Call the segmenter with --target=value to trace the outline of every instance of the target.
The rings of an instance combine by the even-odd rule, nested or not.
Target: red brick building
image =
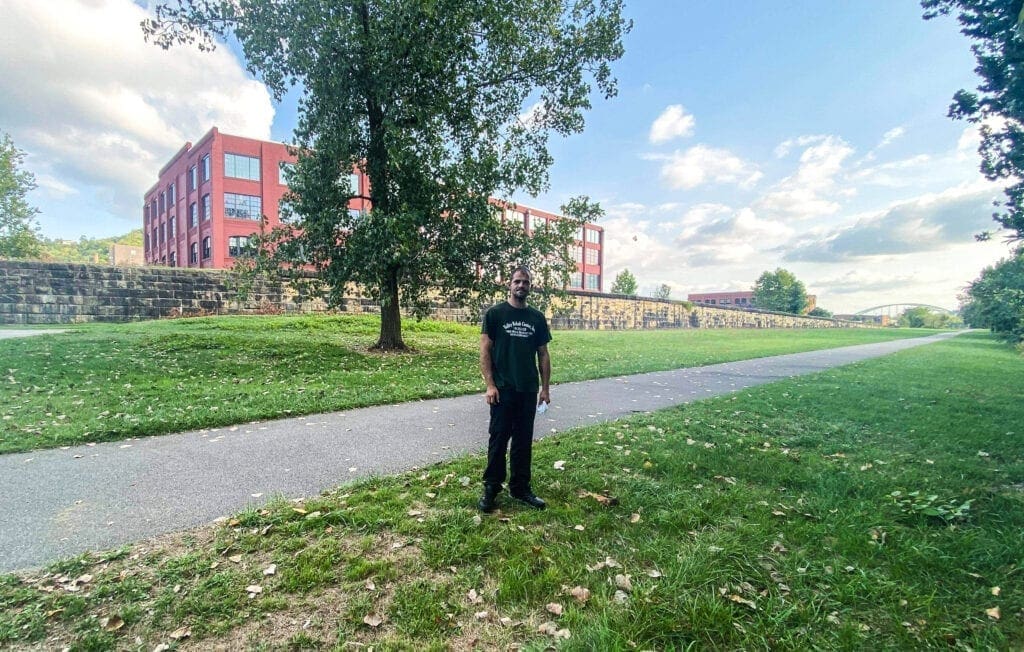
[[[265,218],[267,231],[280,223],[279,203],[287,190],[286,177],[288,168],[296,159],[284,144],[224,134],[214,127],[195,144],[187,142],[159,172],[158,181],[144,194],[143,219],[145,262],[150,265],[223,269],[231,267],[235,259],[245,251],[249,237],[260,230],[261,220]],[[600,292],[603,284],[603,228],[587,223],[580,231],[574,253],[580,269],[573,277],[571,287]],[[558,215],[520,205],[512,207],[496,201],[506,221],[519,221],[529,232],[550,220],[558,219]],[[368,177],[354,170],[350,178],[354,194],[369,196]],[[354,198],[349,205],[351,211],[369,210],[369,201]]]
[[[688,294],[687,300],[691,302],[701,304],[747,308],[748,307],[757,307],[754,298],[754,292],[750,291],[737,291],[735,292],[720,292],[698,293]],[[808,304],[806,310],[809,311],[814,309],[816,305],[816,295],[807,295]]]

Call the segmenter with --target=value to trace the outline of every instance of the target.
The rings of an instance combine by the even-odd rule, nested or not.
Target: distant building
[[[750,307],[755,306],[754,295],[752,291],[743,292],[715,292],[688,294],[687,299],[689,302],[710,305],[724,305],[732,307]]]
[[[706,305],[711,305],[748,308],[757,307],[753,291],[737,291],[735,292],[720,292],[698,293],[688,294],[687,300],[691,302]],[[813,310],[816,306],[816,295],[807,295],[807,304],[806,311]]]
[[[158,182],[145,192],[143,208],[144,258],[146,264],[177,267],[230,268],[237,257],[245,254],[251,236],[259,232],[264,218],[266,232],[280,224],[279,203],[287,191],[286,176],[296,159],[285,144],[224,134],[214,127],[194,144],[187,142],[158,173]],[[600,292],[603,285],[603,255],[604,233],[601,227],[588,223],[581,228],[573,252],[579,268],[572,276],[570,287]],[[509,205],[494,199],[503,220],[519,222],[529,233],[548,221],[559,219],[559,215],[521,205]],[[369,178],[354,169],[349,178],[354,195],[370,196]],[[357,198],[349,202],[349,211],[369,211],[370,200]]]
[[[128,245],[114,244],[110,246],[109,260],[109,264],[113,266],[140,266],[145,264],[145,253],[143,247]]]

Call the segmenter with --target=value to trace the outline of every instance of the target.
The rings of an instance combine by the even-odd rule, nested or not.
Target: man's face
[[[525,299],[529,294],[531,287],[531,280],[529,275],[520,271],[513,275],[510,286],[511,294],[518,299]]]

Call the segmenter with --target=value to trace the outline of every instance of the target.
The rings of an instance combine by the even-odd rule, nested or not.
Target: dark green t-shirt
[[[505,301],[490,308],[485,314],[482,326],[482,333],[486,333],[492,341],[491,357],[494,383],[500,389],[510,388],[522,392],[538,392],[540,387],[537,363],[537,349],[552,340],[545,315],[532,307],[517,308]]]

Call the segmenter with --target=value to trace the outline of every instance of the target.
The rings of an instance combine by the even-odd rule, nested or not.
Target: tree
[[[755,305],[760,308],[796,314],[800,314],[804,312],[808,304],[806,289],[803,283],[797,279],[792,273],[782,268],[778,268],[773,272],[765,271],[760,275],[753,288]]]
[[[667,284],[661,284],[655,291],[653,296],[657,299],[669,299],[671,294],[671,287]]]
[[[981,142],[979,149],[981,160],[980,169],[989,180],[1007,182],[1002,210],[992,216],[1003,227],[1012,231],[1011,240],[1024,239],[1024,68],[1020,64],[1024,56],[1024,26],[1020,0],[921,0],[925,20],[942,15],[956,14],[962,33],[975,42],[971,47],[978,64],[974,71],[983,79],[976,93],[961,89],[955,93],[947,115],[952,118],[980,124]],[[979,239],[988,239],[990,234],[980,234]]]
[[[407,307],[417,318],[427,314],[432,291],[456,302],[495,292],[514,261],[531,264],[550,288],[564,289],[575,266],[569,250],[581,221],[600,214],[600,209],[581,198],[562,208],[567,217],[527,238],[521,226],[497,221],[489,196],[509,196],[521,189],[534,196],[548,187],[548,135],[580,133],[594,86],[607,100],[618,92],[609,64],[623,55],[622,39],[632,25],[622,17],[622,0],[546,0],[540,3],[479,0],[281,0],[185,0],[156,8],[156,19],[143,21],[144,34],[164,48],[184,42],[212,50],[216,39],[234,35],[243,49],[249,69],[263,80],[279,100],[291,85],[301,84],[302,95],[295,137],[299,159],[290,181],[291,193],[282,216],[287,225],[266,237],[276,262],[314,269],[330,304],[338,305],[351,283],[381,303],[380,349],[403,349],[400,307]],[[355,167],[369,176],[371,211],[361,215],[347,210],[354,193],[346,180]]]
[[[636,278],[628,269],[623,269],[615,278],[610,291],[612,294],[635,295],[637,291],[638,285]]]
[[[815,308],[807,312],[807,315],[813,317],[832,318],[834,314],[830,311],[821,307],[815,307]]]
[[[39,212],[37,208],[29,204],[26,195],[36,187],[35,178],[31,172],[20,169],[25,153],[17,149],[9,135],[3,132],[0,142],[0,258],[34,258],[39,256],[41,250],[35,215]]]
[[[1012,342],[1024,342],[1024,247],[1018,247],[1010,257],[1003,259],[996,264],[985,268],[977,279],[970,284],[967,288],[961,313],[968,324],[974,327],[988,327],[993,332]]]

